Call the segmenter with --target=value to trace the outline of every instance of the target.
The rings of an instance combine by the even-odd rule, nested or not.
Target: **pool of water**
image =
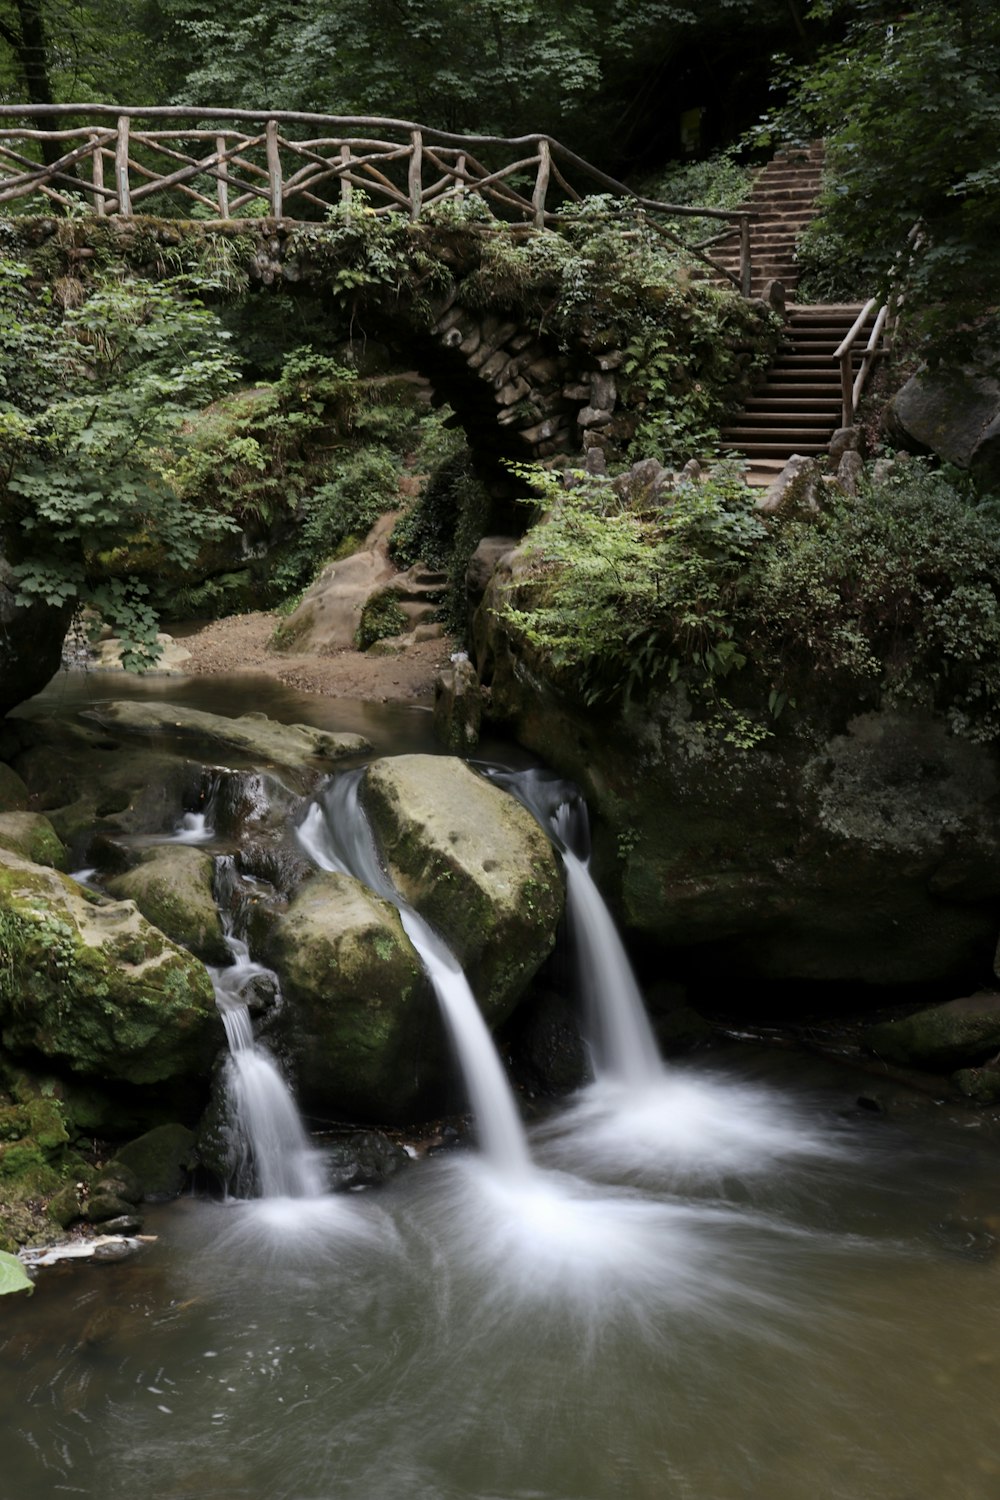
[[[626,1099],[595,1087],[532,1131],[533,1170],[505,1178],[468,1151],[419,1162],[385,1189],[317,1199],[225,1204],[187,1199],[149,1213],[157,1241],[129,1264],[43,1272],[33,1298],[7,1299],[0,1315],[0,1414],[6,1436],[0,1494],[21,1500],[68,1495],[166,1500],[639,1500],[994,1500],[1000,1492],[1000,1272],[989,1227],[1000,1213],[1000,1151],[990,1120],[928,1104],[896,1121],[856,1109],[862,1079],[796,1054],[737,1053],[670,1073],[661,1084]]]

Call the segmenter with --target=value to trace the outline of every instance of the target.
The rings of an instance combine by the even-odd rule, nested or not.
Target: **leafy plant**
[[[408,624],[407,618],[400,605],[398,594],[390,588],[382,590],[370,597],[363,607],[360,620],[354,636],[354,644],[359,651],[364,651],[379,640],[394,637],[406,631]]]
[[[753,509],[753,495],[734,471],[722,467],[706,484],[680,482],[652,508],[637,509],[608,482],[577,473],[570,489],[542,470],[524,471],[548,510],[545,519],[528,533],[525,544],[531,564],[527,577],[512,584],[502,610],[514,630],[542,652],[557,675],[585,704],[625,696],[659,681],[681,681],[705,702],[722,707],[718,684],[747,661],[736,635],[736,607],[741,575],[765,529]]]
[[[34,1284],[27,1275],[21,1262],[17,1256],[4,1251],[0,1251],[0,1296],[25,1291],[31,1293],[34,1289]]]

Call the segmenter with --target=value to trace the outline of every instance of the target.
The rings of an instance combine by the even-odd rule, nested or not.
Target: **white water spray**
[[[496,1048],[461,966],[442,939],[417,912],[404,903],[379,865],[371,830],[359,798],[360,773],[349,773],[335,780],[328,790],[325,808],[315,802],[299,829],[300,842],[320,868],[336,870],[359,879],[398,908],[402,924],[432,983],[470,1098],[483,1153],[492,1166],[511,1177],[525,1176],[532,1171],[526,1136]]]
[[[644,1089],[663,1080],[664,1070],[659,1051],[631,965],[611,915],[589,871],[589,831],[586,820],[586,807],[574,786],[541,771],[489,772],[491,778],[506,788],[532,812],[562,857],[567,877],[567,912],[579,985],[586,1004],[592,1037],[595,1072],[599,1080],[609,1080],[633,1089]]]
[[[241,1192],[257,1193],[263,1198],[316,1198],[326,1191],[321,1159],[309,1141],[291,1093],[273,1057],[255,1040],[245,995],[252,982],[264,978],[275,992],[278,987],[277,975],[251,959],[246,942],[234,934],[232,920],[224,906],[220,910],[224,938],[233,960],[228,966],[207,966],[230,1049],[226,1083],[232,1114],[231,1135],[232,1179]],[[209,818],[203,813],[186,813],[180,821],[172,841],[186,844],[209,843],[216,835]],[[232,858],[223,856],[216,861],[216,885],[231,886],[236,878]]]

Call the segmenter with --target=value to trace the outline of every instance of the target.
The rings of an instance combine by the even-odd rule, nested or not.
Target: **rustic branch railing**
[[[296,208],[307,218],[327,211],[332,197],[350,205],[360,190],[373,213],[405,212],[415,221],[429,205],[474,194],[506,217],[542,228],[559,225],[559,207],[597,190],[630,201],[657,218],[689,217],[725,220],[727,233],[740,233],[741,261],[739,277],[704,254],[704,247],[683,247],[749,296],[751,283],[750,212],[674,205],[643,197],[544,134],[521,137],[462,136],[392,119],[282,112],[260,115],[226,109],[195,111],[185,107],[121,108],[111,105],[0,106],[0,206],[37,197],[64,210],[78,211],[82,202],[100,216],[129,217],[161,207],[164,193],[180,199],[199,217],[226,220],[257,215],[294,219]],[[62,154],[49,164],[38,160],[43,142],[62,146]],[[679,245],[681,236],[658,222],[658,230]]]
[[[887,301],[880,307],[861,354],[860,362],[855,368],[855,359],[860,338],[869,317],[877,305],[878,299],[873,297],[866,302],[851,328],[833,355],[840,367],[842,399],[842,426],[849,427],[853,424],[859,401],[881,349],[881,341],[890,313],[890,305]]]

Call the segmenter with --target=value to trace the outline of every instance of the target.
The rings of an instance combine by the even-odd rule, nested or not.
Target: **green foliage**
[[[749,575],[740,628],[746,651],[772,689],[774,705],[804,693],[848,694],[866,701],[916,702],[943,712],[954,732],[982,741],[1000,735],[1000,534],[989,508],[971,506],[943,475],[916,461],[897,461],[888,476],[877,481],[869,476],[857,498],[833,497],[818,517],[793,513],[773,520],[767,544],[757,549]]]
[[[724,469],[702,484],[679,483],[657,505],[620,495],[612,483],[574,475],[574,487],[565,490],[552,475],[528,472],[549,513],[527,536],[529,567],[511,587],[502,610],[512,629],[541,653],[559,684],[586,703],[613,699],[673,681],[684,685],[704,728],[738,745],[750,745],[804,700],[835,719],[864,705],[913,704],[941,712],[955,733],[981,741],[1000,736],[1000,536],[990,507],[973,505],[941,474],[914,460],[896,462],[887,476],[866,479],[857,499],[830,487],[820,513],[789,508],[764,522],[754,511],[752,493]],[[736,706],[722,684],[745,667]]]
[[[4,1251],[0,1251],[0,1296],[21,1291],[32,1292],[34,1288],[33,1284],[25,1272],[22,1264],[16,1256]]]
[[[759,169],[737,160],[736,148],[729,148],[702,159],[669,163],[654,175],[644,180],[640,188],[643,196],[676,205],[699,206],[721,209],[735,208],[745,202],[751,191]],[[718,220],[707,218],[681,218],[671,224],[672,229],[690,246],[723,231],[727,227]]]
[[[469,561],[487,526],[490,507],[489,496],[484,485],[475,473],[470,452],[464,445],[435,469],[418,501],[395,523],[389,545],[390,556],[402,567],[408,567],[419,561],[447,574],[447,588],[443,614],[448,628],[461,637],[466,629],[465,576]]]
[[[618,409],[611,433],[627,458],[654,457],[675,463],[713,452],[722,421],[745,393],[751,370],[767,364],[781,336],[781,319],[738,296],[693,278],[691,256],[682,246],[666,241],[644,213],[624,202],[601,196],[587,199],[565,210],[559,229],[524,238],[494,235],[484,244],[478,266],[461,284],[461,299],[469,305],[504,309],[537,320],[558,337],[563,347],[597,356],[610,349],[622,349],[626,355],[618,374]]]
[[[1000,11],[992,0],[964,0],[960,5],[918,0],[904,10],[873,0],[815,0],[809,15],[819,24],[846,23],[842,40],[822,48],[813,64],[790,71],[791,103],[764,122],[764,133],[826,138],[827,177],[822,216],[806,235],[807,293],[886,293],[902,279],[908,287],[904,315],[930,358],[959,353],[978,337],[995,339],[1000,328],[995,293],[1000,271]],[[919,237],[911,248],[908,236],[919,225]]]
[[[18,562],[14,569],[22,596],[58,605],[74,600],[91,605],[116,627],[127,643],[122,661],[133,669],[155,659],[155,622],[148,600],[149,586],[122,559],[123,543],[179,568],[190,565],[203,542],[220,536],[233,524],[224,515],[182,499],[167,478],[166,445],[175,459],[185,445],[184,424],[236,377],[222,331],[209,310],[174,285],[97,277],[82,301],[60,313],[44,295],[36,301],[27,290],[27,268],[7,260],[0,278],[0,310],[11,314],[7,337],[0,341],[0,520]]]
[[[630,695],[659,681],[683,682],[689,691],[720,712],[726,708],[718,684],[747,660],[736,635],[736,612],[741,576],[765,529],[753,510],[753,495],[734,471],[723,467],[705,484],[681,482],[651,508],[637,508],[608,481],[575,473],[571,489],[543,471],[524,471],[549,512],[525,539],[532,565],[526,580],[512,583],[503,612],[515,630],[545,654],[560,679],[586,704]]]
[[[398,594],[390,588],[382,590],[370,597],[364,605],[353,642],[359,651],[366,650],[377,641],[393,637],[405,632],[408,626],[408,620],[400,605]]]

